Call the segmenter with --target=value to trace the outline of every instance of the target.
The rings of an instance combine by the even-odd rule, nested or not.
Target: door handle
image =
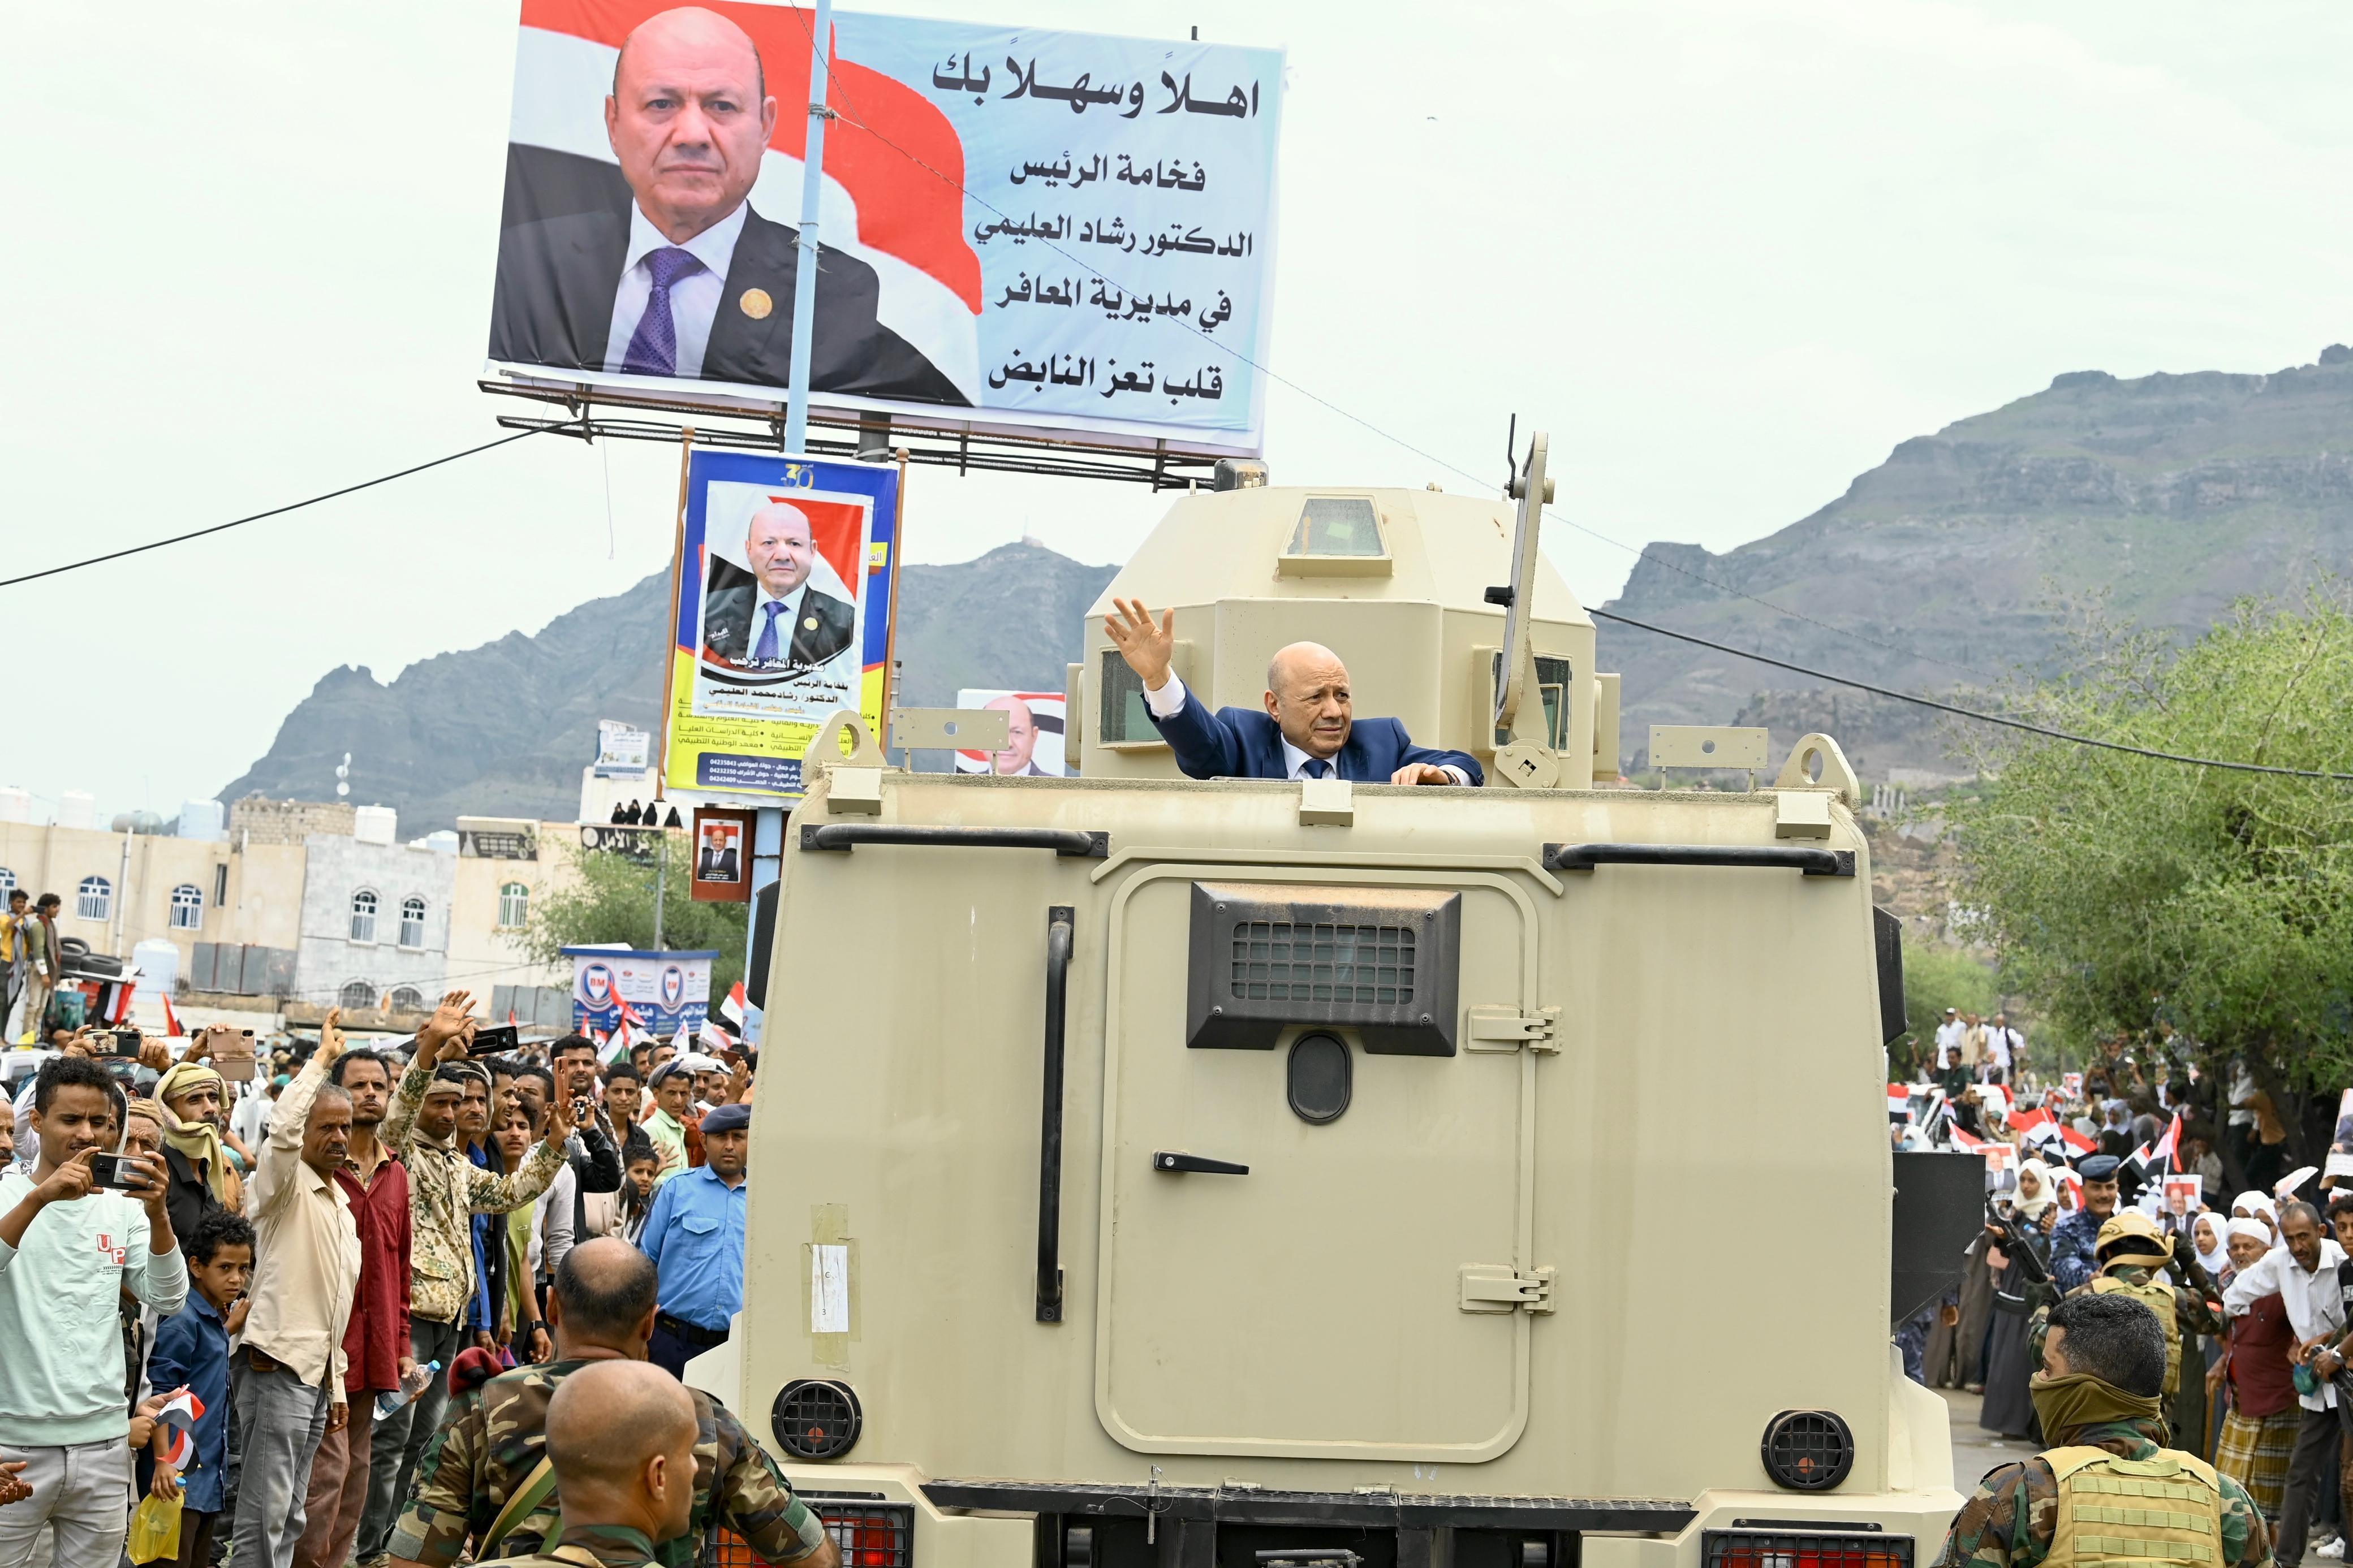
[[[1250,1173],[1249,1165],[1202,1157],[1180,1152],[1158,1151],[1152,1155],[1152,1167],[1155,1172],[1176,1173],[1192,1173],[1242,1175]]]
[[[1036,1297],[1036,1321],[1050,1323],[1063,1321],[1062,1271],[1058,1261],[1063,1133],[1064,1068],[1068,979],[1074,941],[1074,906],[1050,906],[1048,910]]]

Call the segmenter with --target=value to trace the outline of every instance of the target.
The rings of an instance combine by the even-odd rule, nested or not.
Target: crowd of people
[[[489,1054],[467,993],[450,992],[413,1037],[360,1049],[330,1011],[315,1042],[274,1054],[240,1083],[233,1029],[161,1039],[124,1030],[59,1032],[0,1114],[0,1565],[116,1563],[134,1518],[176,1531],[164,1561],[270,1568],[449,1563],[557,1544],[546,1436],[555,1393],[571,1373],[604,1361],[643,1361],[695,1423],[688,1528],[635,1547],[666,1563],[688,1563],[723,1528],[762,1561],[835,1568],[837,1552],[774,1464],[719,1402],[677,1384],[688,1360],[726,1339],[742,1298],[745,1175],[757,1052],[718,1031],[607,1047],[579,1034]]]
[[[2203,1076],[2178,1059],[2169,1041],[2105,1041],[2086,1069],[2046,1084],[2028,1070],[2023,1038],[1999,1016],[1983,1022],[1949,1013],[1915,1084],[1891,1086],[1891,1135],[1900,1149],[1967,1149],[1987,1160],[1987,1226],[1968,1252],[1960,1283],[1899,1329],[1907,1373],[1920,1382],[1982,1394],[1980,1426],[2008,1439],[2057,1443],[2043,1409],[2052,1385],[2044,1342],[2065,1304],[2094,1298],[2138,1301],[2163,1329],[2167,1362],[2143,1436],[2205,1462],[2242,1490],[2280,1568],[2297,1568],[2306,1554],[2342,1561],[2353,1529],[2353,1195],[2317,1165],[2286,1169],[2286,1134],[2269,1098],[2244,1068]]]

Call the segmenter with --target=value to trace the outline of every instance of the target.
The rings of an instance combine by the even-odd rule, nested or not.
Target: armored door
[[[1535,1049],[1523,1049],[1522,1019],[1541,1023],[1535,908],[1519,882],[1488,873],[1165,865],[1139,871],[1117,890],[1109,911],[1096,1401],[1100,1420],[1120,1443],[1144,1453],[1368,1458],[1460,1464],[1507,1451],[1525,1425],[1530,1314],[1548,1310],[1549,1279],[1530,1256]]]

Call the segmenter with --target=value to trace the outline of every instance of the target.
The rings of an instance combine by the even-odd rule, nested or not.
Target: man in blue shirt
[[[2116,1213],[2119,1200],[2118,1168],[2122,1162],[2112,1155],[2095,1154],[2080,1162],[2077,1167],[2084,1198],[2083,1207],[2061,1222],[2052,1234],[2050,1269],[2055,1289],[2063,1295],[2087,1284],[2098,1269],[2096,1245],[2099,1228]]]
[[[655,1328],[649,1348],[650,1359],[682,1379],[686,1362],[727,1340],[733,1316],[741,1307],[745,1236],[745,1173],[747,1168],[749,1107],[733,1103],[714,1109],[700,1122],[707,1163],[678,1174],[659,1188],[638,1245],[657,1268],[659,1279]]]
[[[184,1309],[159,1324],[148,1372],[151,1384],[159,1391],[185,1386],[204,1408],[190,1434],[194,1451],[178,1469],[155,1456],[142,1456],[142,1479],[144,1489],[161,1499],[178,1493],[183,1503],[181,1563],[208,1563],[216,1521],[224,1508],[230,1374],[228,1332],[224,1320],[248,1283],[254,1260],[254,1229],[245,1218],[230,1210],[216,1208],[206,1212],[184,1247],[192,1288]],[[168,1439],[158,1439],[157,1456],[168,1451]]]

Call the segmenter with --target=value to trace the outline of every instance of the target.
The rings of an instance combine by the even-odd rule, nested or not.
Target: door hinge
[[[1552,1267],[1521,1271],[1505,1265],[1469,1264],[1460,1268],[1460,1309],[1465,1312],[1503,1313],[1525,1307],[1532,1313],[1550,1313],[1553,1310],[1552,1292],[1556,1271]]]
[[[1556,1026],[1561,1011],[1557,1006],[1531,1011],[1511,1005],[1475,1005],[1469,1009],[1467,1049],[1473,1052],[1516,1052],[1522,1049],[1549,1053],[1557,1052]]]

